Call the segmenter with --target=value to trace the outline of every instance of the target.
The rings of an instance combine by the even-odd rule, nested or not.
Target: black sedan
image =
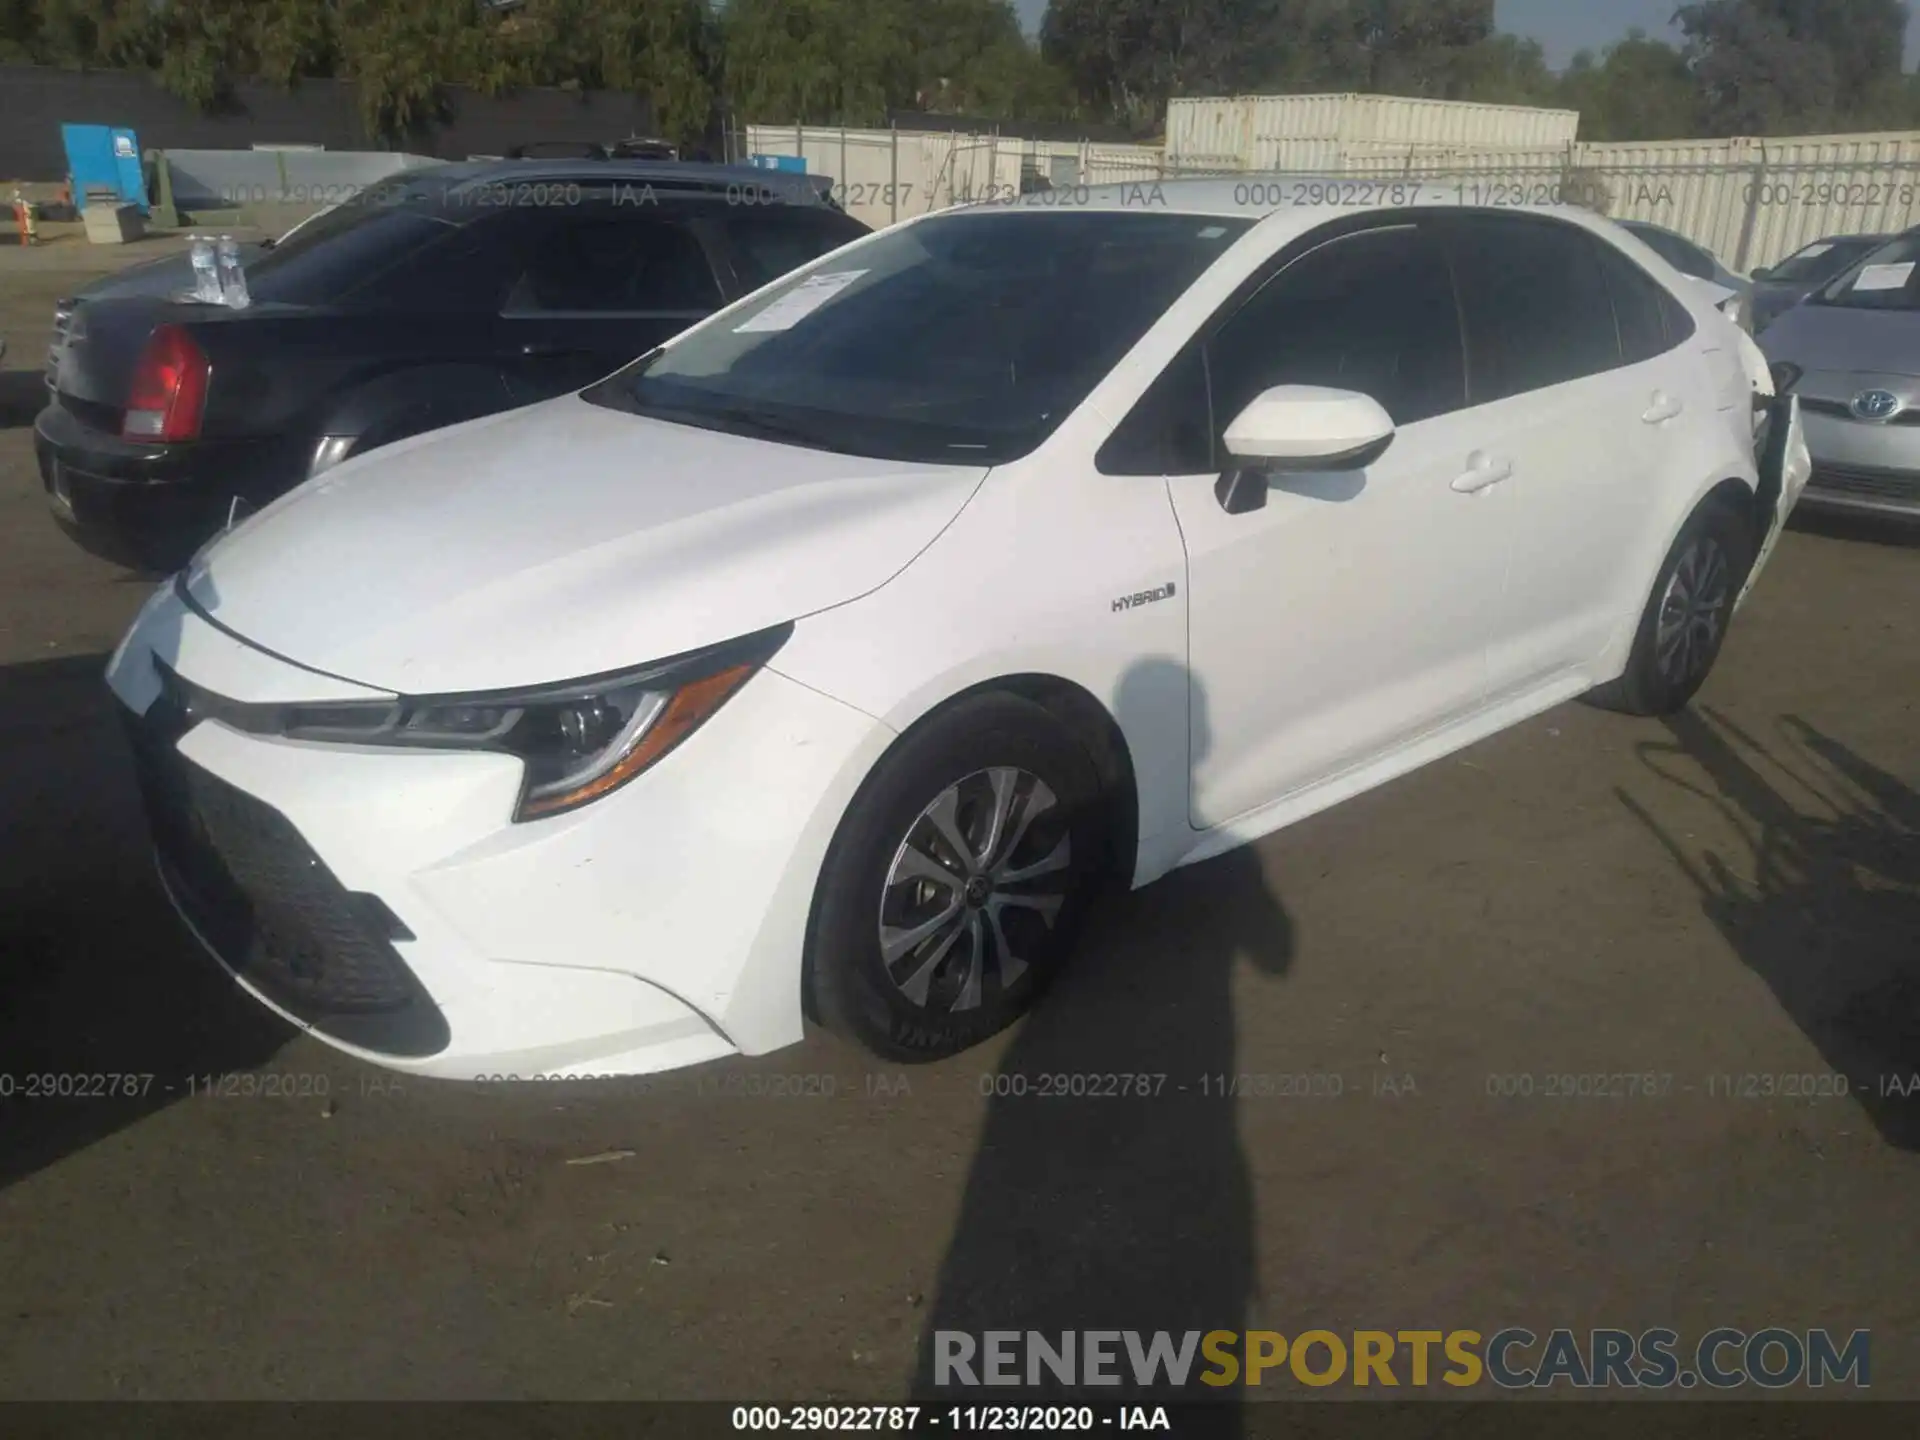
[[[732,167],[615,160],[441,165],[408,172],[302,225],[244,266],[250,305],[205,304],[145,276],[134,290],[112,290],[63,306],[47,368],[51,402],[35,421],[37,459],[53,515],[87,549],[141,569],[173,569],[228,522],[348,457],[409,435],[569,392],[598,379],[727,303],[868,230],[826,201],[827,180]]]

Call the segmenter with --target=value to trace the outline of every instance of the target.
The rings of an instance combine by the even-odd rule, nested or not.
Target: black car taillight
[[[172,442],[196,439],[200,432],[211,366],[202,350],[182,327],[163,324],[154,329],[137,363],[130,387],[122,428],[123,438]]]

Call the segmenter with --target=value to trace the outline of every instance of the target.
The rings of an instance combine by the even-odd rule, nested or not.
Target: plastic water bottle
[[[189,244],[194,280],[194,298],[202,303],[219,304],[224,300],[218,271],[214,243],[206,237],[194,236]]]
[[[218,242],[217,253],[218,284],[224,303],[233,309],[246,308],[251,302],[236,240],[230,236],[222,236]]]

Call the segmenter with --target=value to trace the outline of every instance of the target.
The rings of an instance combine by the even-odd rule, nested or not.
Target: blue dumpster
[[[772,154],[754,154],[750,158],[754,167],[784,172],[804,174],[808,172],[805,157]]]
[[[105,186],[113,192],[119,203],[138,204],[143,214],[150,213],[141,155],[134,130],[103,125],[65,124],[61,126],[75,206],[84,210],[88,188]]]

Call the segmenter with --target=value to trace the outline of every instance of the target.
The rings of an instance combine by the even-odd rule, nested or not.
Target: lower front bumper
[[[1908,472],[1816,463],[1814,471],[1800,504],[1808,509],[1870,517],[1920,521],[1920,470]]]
[[[164,593],[152,601],[112,664],[109,680],[132,716],[143,771],[174,769],[189,792],[184,825],[177,796],[148,795],[163,881],[194,934],[251,995],[329,1044],[392,1069],[452,1079],[649,1073],[736,1052],[759,1054],[802,1038],[801,959],[816,879],[839,814],[892,732],[858,712],[765,670],[654,770],[582,810],[530,824],[512,823],[521,767],[511,756],[313,744],[245,734],[207,719],[171,735],[154,656],[197,684],[232,698],[288,697],[326,682],[213,631]]]

